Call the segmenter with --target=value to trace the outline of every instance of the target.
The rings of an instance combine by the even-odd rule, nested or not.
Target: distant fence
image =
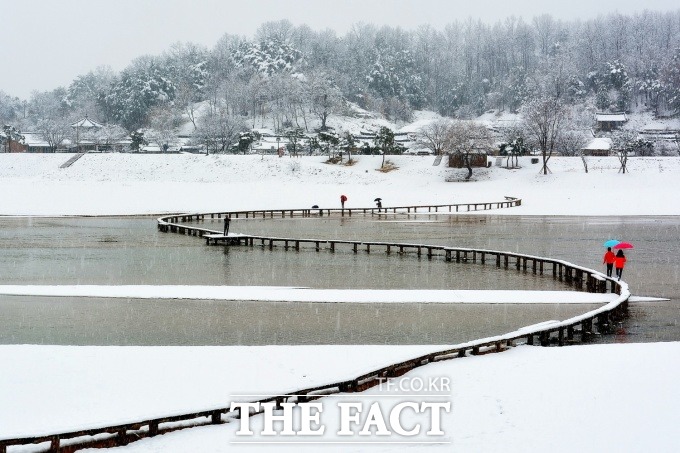
[[[383,248],[387,254],[396,253],[452,262],[476,263],[540,275],[549,272],[556,279],[583,291],[604,293],[610,291],[619,295],[615,300],[601,307],[564,321],[527,327],[502,335],[466,342],[453,347],[382,367],[350,379],[256,400],[262,403],[303,402],[342,392],[359,392],[374,386],[385,379],[397,377],[425,364],[462,357],[503,351],[520,344],[563,345],[578,341],[587,341],[596,333],[612,333],[615,324],[626,316],[630,294],[627,284],[608,277],[597,271],[560,260],[530,255],[492,250],[416,244],[315,239],[283,238],[243,235],[224,237],[217,231],[198,226],[177,223],[229,215],[233,218],[281,217],[319,215],[351,215],[348,209],[287,209],[222,212],[202,214],[178,214],[158,218],[158,230],[203,237],[209,245],[228,240],[233,245],[281,247],[285,250],[299,250],[301,244],[333,253],[340,246],[349,247],[355,253]],[[71,452],[83,448],[120,446],[142,438],[188,427],[222,423],[239,416],[239,411],[230,411],[230,405],[196,412],[177,414],[91,429],[24,438],[0,439],[0,453],[7,453],[9,446],[42,444],[48,452]],[[454,209],[461,206],[489,206],[497,203],[473,203],[460,205],[439,205],[382,208],[381,212],[415,212],[419,209],[445,208]],[[355,209],[354,214],[378,212],[377,208]],[[513,199],[500,204],[511,203],[516,207],[522,200]]]

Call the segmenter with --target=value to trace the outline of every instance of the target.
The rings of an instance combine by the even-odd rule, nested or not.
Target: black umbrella
[[[383,199],[381,198],[377,198],[373,200],[376,202],[380,201]]]
[[[312,208],[314,209],[318,209],[319,208],[318,205],[313,205]]]

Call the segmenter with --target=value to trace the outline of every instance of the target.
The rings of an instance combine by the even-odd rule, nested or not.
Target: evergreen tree
[[[139,131],[133,131],[130,135],[131,142],[130,146],[131,150],[138,151],[139,151],[142,146],[146,144],[145,138],[144,137],[144,133]]]
[[[332,157],[331,154],[333,149],[339,144],[340,140],[339,136],[335,132],[329,131],[320,131],[317,135],[317,142],[320,148],[323,153],[328,153],[330,159]]]
[[[288,141],[287,147],[291,156],[298,157],[298,150],[301,145],[301,141],[304,137],[303,129],[299,128],[294,128],[286,130],[284,134]]]
[[[113,113],[113,118],[129,130],[137,129],[145,125],[149,111],[154,107],[168,104],[174,99],[175,87],[169,78],[163,73],[163,69],[152,60],[141,59],[139,63],[124,71],[119,81],[113,85],[110,91],[105,97],[105,102],[111,109]]]
[[[11,148],[11,141],[19,142],[19,143],[23,142],[25,138],[14,126],[8,125],[3,125],[2,134],[2,138],[4,138],[4,142],[5,148],[4,152],[10,152]]]
[[[384,126],[380,128],[375,140],[376,146],[382,153],[382,158],[381,169],[385,164],[385,156],[388,154],[393,154],[395,149],[395,139],[394,132],[389,128]]]
[[[246,131],[248,132],[243,132],[239,134],[238,147],[239,152],[245,154],[249,151],[250,147],[254,142],[260,138],[260,134],[255,131]]]
[[[341,149],[345,150],[348,156],[348,162],[352,162],[352,151],[356,146],[356,140],[353,134],[349,131],[345,131],[342,135],[341,139],[340,144]]]

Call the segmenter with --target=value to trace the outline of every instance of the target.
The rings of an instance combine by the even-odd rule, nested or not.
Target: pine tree
[[[395,147],[395,139],[394,132],[389,128],[384,126],[380,128],[375,140],[376,146],[382,153],[382,159],[381,168],[385,167],[385,156],[388,154],[393,154]]]

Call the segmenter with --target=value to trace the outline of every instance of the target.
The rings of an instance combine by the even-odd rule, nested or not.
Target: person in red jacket
[[[340,196],[340,198],[342,209],[344,209],[345,202],[348,200],[347,196],[343,194],[343,195]]]
[[[615,260],[615,254],[611,251],[611,247],[608,247],[606,252],[603,258],[603,264],[606,264],[606,275],[611,278],[612,274],[613,267]]]
[[[618,251],[615,257],[615,263],[616,275],[619,281],[621,279],[622,273],[624,267],[626,262],[626,258],[622,250],[618,250]]]

